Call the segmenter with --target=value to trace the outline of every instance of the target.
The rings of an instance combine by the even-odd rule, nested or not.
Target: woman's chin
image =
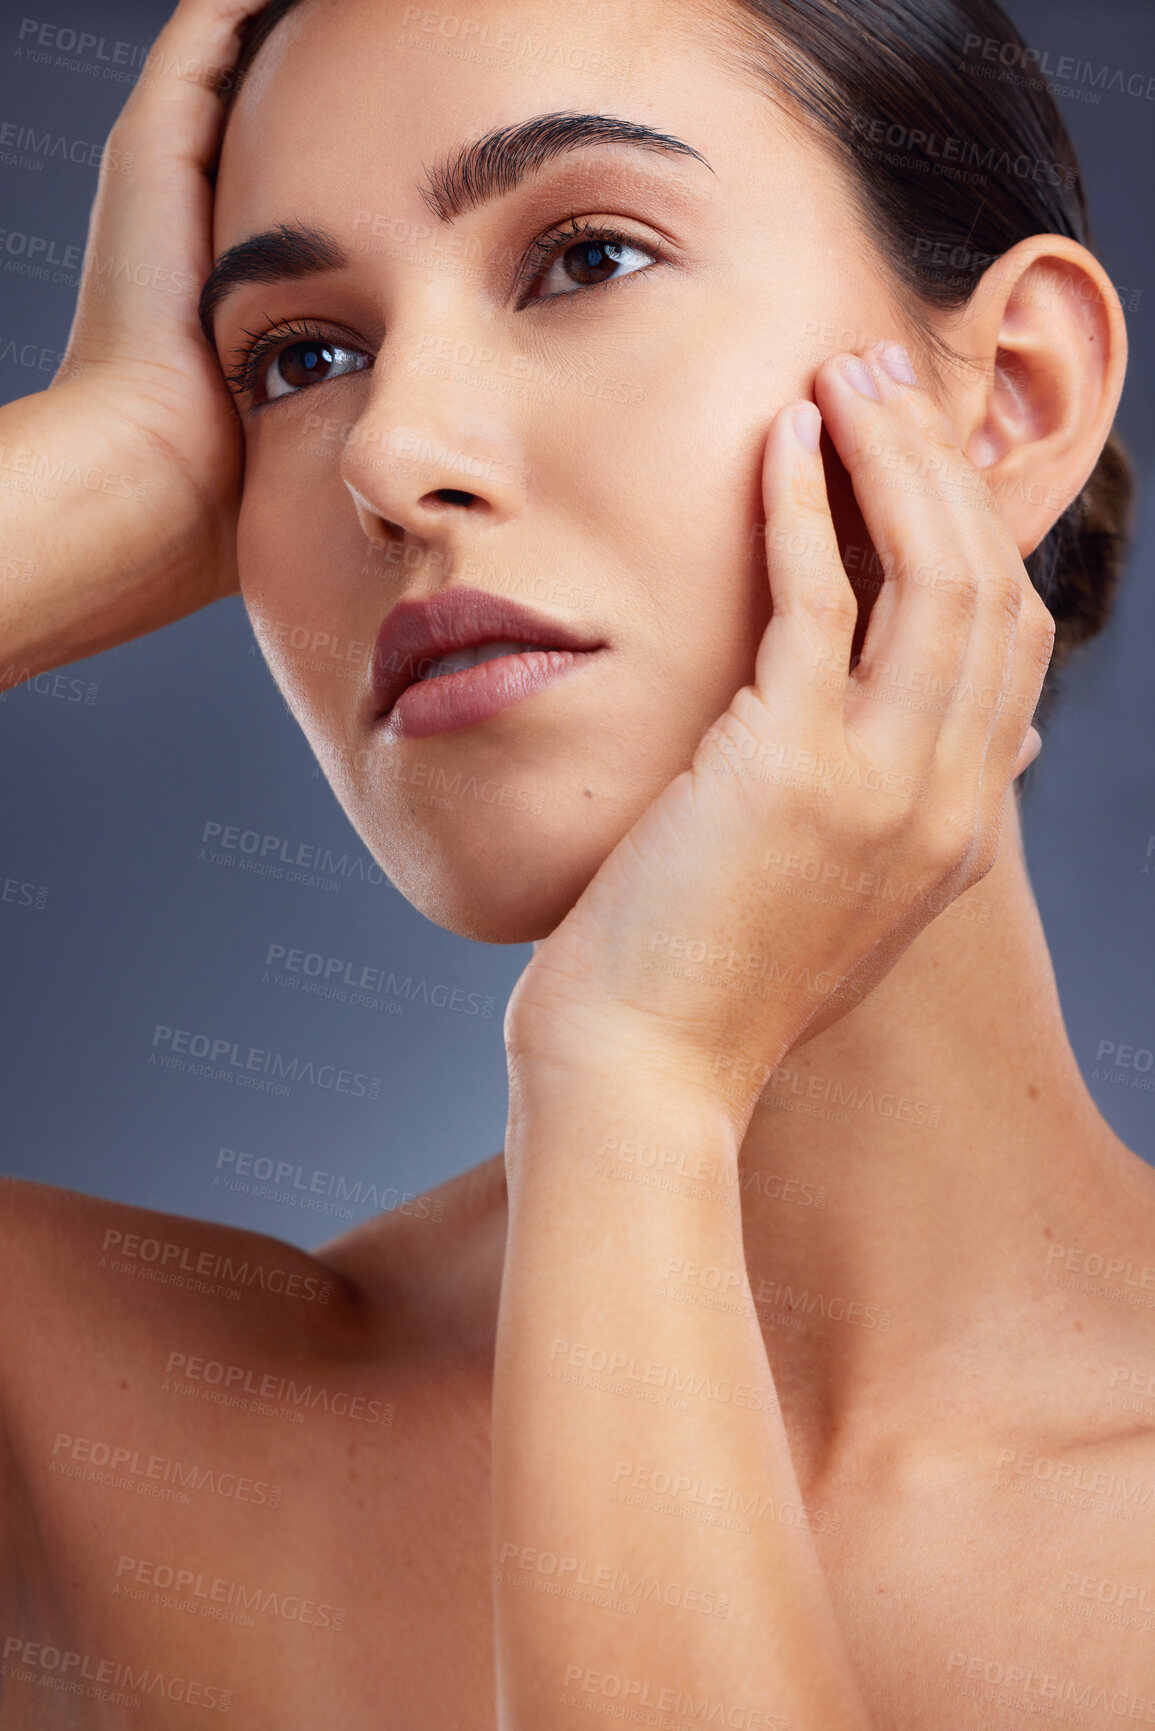
[[[527,847],[462,844],[461,848],[429,845],[407,853],[404,859],[377,857],[398,891],[420,912],[442,928],[473,941],[497,945],[523,944],[544,939],[561,923],[594,876],[619,837],[613,836],[592,849],[589,836],[567,848],[555,837],[552,845]]]
[[[494,945],[514,945],[540,941],[556,929],[578,898],[580,891],[570,896],[557,896],[537,890],[532,899],[527,896],[509,896],[508,887],[476,883],[435,886],[430,893],[407,895],[413,906],[440,927],[468,940]]]

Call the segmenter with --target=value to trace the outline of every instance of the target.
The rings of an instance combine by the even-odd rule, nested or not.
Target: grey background
[[[496,1152],[502,1145],[507,1104],[501,1014],[530,947],[490,948],[451,937],[414,912],[389,885],[365,881],[368,860],[263,665],[238,598],[142,640],[15,688],[0,703],[0,879],[34,886],[33,904],[0,899],[2,1170],[131,1203],[252,1227],[308,1247]],[[1100,252],[1129,310],[1133,359],[1119,424],[1138,468],[1141,516],[1114,624],[1071,670],[1025,805],[1028,852],[1074,1049],[1105,1118],[1138,1153],[1154,1159],[1155,1093],[1094,1078],[1100,1041],[1155,1049],[1155,784],[1150,759],[1155,730],[1155,594],[1148,573],[1155,544],[1153,381],[1155,261],[1150,221],[1155,102],[1109,91],[1098,105],[1061,103],[1087,175]],[[53,0],[52,11],[6,7],[0,26],[0,121],[100,144],[128,91],[125,83],[18,59],[20,19],[27,16],[147,47],[170,10],[163,0]],[[296,1083],[283,1099],[149,1065],[156,1023],[380,1077],[375,1100]],[[1008,9],[1033,45],[1052,52],[1155,77],[1155,8],[1146,0],[1016,0]],[[0,401],[47,386],[70,324],[76,288],[11,273],[0,249]],[[82,249],[97,170],[52,158],[39,169],[0,160],[0,229]],[[412,983],[400,1017],[279,990],[261,979],[270,943],[386,968]],[[258,876],[212,861],[201,840],[210,822],[328,849],[345,867],[332,890]],[[288,1166],[268,1196],[221,1187],[222,1148]],[[421,1001],[437,985],[462,988],[491,1012],[468,1015]]]

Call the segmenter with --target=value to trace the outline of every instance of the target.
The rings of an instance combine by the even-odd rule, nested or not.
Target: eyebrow
[[[445,223],[485,202],[515,189],[521,181],[553,158],[589,146],[613,144],[693,157],[714,172],[702,154],[677,138],[640,123],[594,114],[559,112],[536,117],[490,133],[462,147],[429,174],[426,186],[420,189],[422,200]]]
[[[210,345],[214,344],[213,316],[220,303],[234,288],[251,283],[288,281],[342,269],[349,261],[344,250],[333,237],[321,230],[301,225],[281,225],[250,237],[228,249],[214,264],[201,291],[198,306],[200,324]]]
[[[510,191],[553,159],[579,149],[610,144],[693,157],[714,173],[705,156],[681,140],[641,123],[595,114],[554,112],[493,131],[459,148],[426,174],[426,183],[417,189],[424,203],[444,224]],[[222,300],[236,287],[253,283],[289,281],[340,270],[350,263],[349,255],[333,236],[313,226],[281,224],[232,246],[212,265],[197,304],[200,324],[210,345],[214,342],[212,319]]]

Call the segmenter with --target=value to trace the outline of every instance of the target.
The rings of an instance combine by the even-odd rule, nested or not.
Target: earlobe
[[[1127,333],[1118,297],[1102,266],[1087,249],[1063,236],[1039,235],[1019,244],[990,268],[967,311],[973,358],[982,365],[987,379],[977,402],[972,398],[969,430],[961,441],[969,458],[984,474],[1024,557],[1034,550],[1086,484],[1111,431],[1126,369]]]

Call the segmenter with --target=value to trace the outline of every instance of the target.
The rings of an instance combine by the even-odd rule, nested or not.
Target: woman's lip
[[[484,722],[565,677],[603,652],[599,649],[588,651],[562,650],[532,650],[503,655],[453,673],[420,680],[407,686],[382,722],[382,730],[398,738],[424,738]]]
[[[585,653],[605,646],[598,635],[541,615],[506,596],[470,587],[450,585],[423,600],[411,596],[397,602],[384,619],[375,639],[370,668],[373,721],[388,714],[407,688],[419,678],[422,669],[459,650],[491,644],[529,645]]]

